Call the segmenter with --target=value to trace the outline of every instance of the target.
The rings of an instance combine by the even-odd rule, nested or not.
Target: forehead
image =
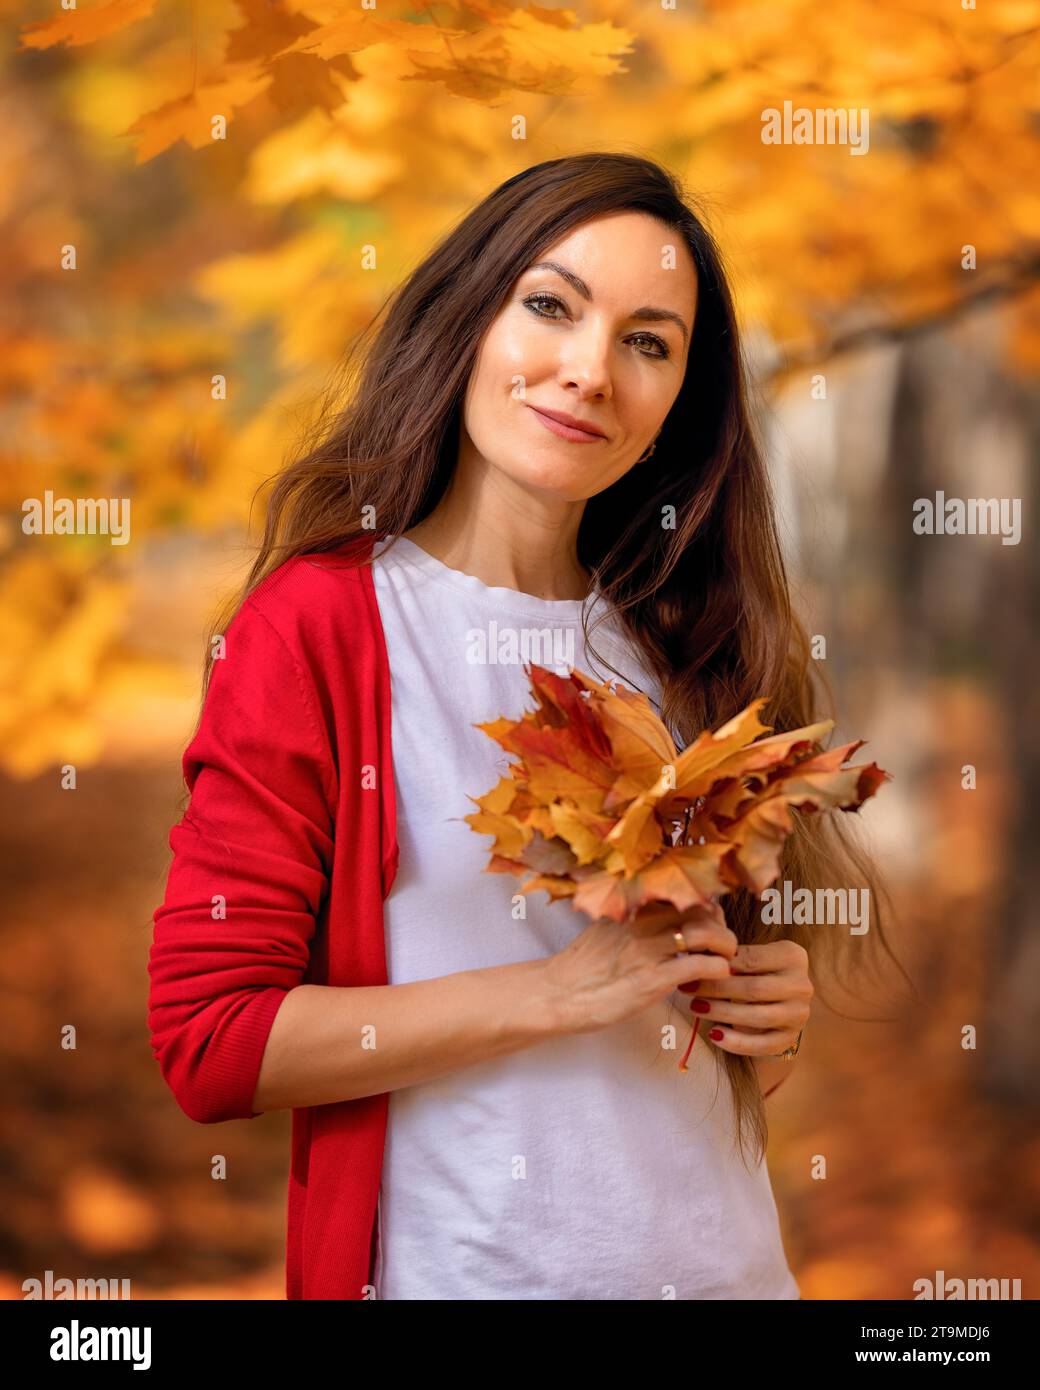
[[[695,265],[685,241],[678,231],[648,214],[628,211],[596,217],[574,228],[533,258],[532,266],[547,260],[558,262],[584,279],[597,303],[616,304],[619,308],[651,302],[692,316],[696,304],[697,282]],[[534,276],[545,273],[529,268],[524,273]]]

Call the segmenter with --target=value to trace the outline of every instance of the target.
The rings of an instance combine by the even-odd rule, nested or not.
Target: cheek
[[[523,356],[505,334],[497,333],[487,337],[483,344],[472,374],[467,394],[469,403],[476,411],[498,413],[509,399],[515,377],[523,375]]]
[[[482,346],[471,375],[466,394],[467,408],[479,414],[494,414],[500,411],[503,400],[508,397],[511,372],[508,359],[502,356],[500,344],[486,340]]]
[[[635,440],[651,429],[658,429],[667,416],[677,397],[679,388],[672,379],[666,381],[643,372],[634,372],[626,379],[617,377],[614,384],[614,405],[616,416],[625,438]]]
[[[673,373],[666,368],[655,366],[654,370],[641,371],[633,382],[633,389],[630,395],[633,407],[645,418],[660,418],[667,414],[674,402],[678,393],[679,385]]]
[[[511,353],[507,341],[500,339],[495,342],[486,341],[475,365],[466,393],[465,410],[471,435],[485,447],[491,447],[494,440],[503,438],[503,432],[514,427],[516,411],[523,398],[523,387],[530,378],[525,373],[522,356],[518,359]]]
[[[512,389],[514,378],[519,377],[530,383],[542,376],[548,366],[546,335],[539,332],[539,326],[532,323],[528,316],[507,312],[490,330],[485,340],[486,357],[489,370],[488,384],[493,386],[496,382],[508,390]]]

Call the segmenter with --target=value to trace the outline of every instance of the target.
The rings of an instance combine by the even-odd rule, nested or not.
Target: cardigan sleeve
[[[183,1111],[200,1124],[256,1116],[252,1101],[268,1035],[282,1000],[303,979],[330,870],[334,836],[335,772],[330,743],[319,716],[319,701],[298,660],[265,614],[247,598],[225,631],[225,655],[214,663],[198,728],[183,755],[183,774],[191,797],[187,809],[168,835],[172,855],[163,902],[153,915],[148,1016],[151,1046],[163,1076]]]

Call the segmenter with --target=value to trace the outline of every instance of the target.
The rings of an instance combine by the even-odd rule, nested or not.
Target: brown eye
[[[670,350],[667,344],[661,339],[653,334],[644,333],[637,336],[660,350],[654,353],[644,353],[644,355],[657,357],[663,360],[670,356]]]
[[[536,314],[543,317],[552,318],[556,316],[546,313],[541,309],[532,307],[537,303],[544,302],[565,309],[563,302],[557,296],[544,292],[539,292],[528,297],[523,301],[526,306],[531,307]]]

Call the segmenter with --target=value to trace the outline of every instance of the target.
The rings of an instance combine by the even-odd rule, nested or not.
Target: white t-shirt
[[[687,997],[677,992],[633,1019],[593,1033],[562,1037],[391,1092],[378,1212],[377,1297],[385,1299],[799,1299],[800,1292],[785,1257],[766,1163],[749,1174],[735,1146],[735,1118],[728,1078],[699,1037],[686,1074],[677,1069],[692,1024]],[[529,660],[565,673],[575,665],[598,680],[617,679],[646,693],[659,713],[660,688],[614,617],[593,626],[602,598],[589,620],[591,643],[622,675],[597,664],[582,642],[581,600],[547,600],[483,582],[444,564],[401,536],[383,559],[389,537],[375,544],[372,573],[389,655],[399,870],[384,906],[389,984],[397,984],[547,956],[563,947],[587,925],[585,917],[541,892],[525,895],[527,920],[514,919],[515,876],[484,872],[492,840],[460,819],[478,808],[469,799],[491,790],[512,760],[503,748],[474,725],[535,708],[523,662]],[[662,1048],[662,1027],[676,1025],[676,1051]]]

